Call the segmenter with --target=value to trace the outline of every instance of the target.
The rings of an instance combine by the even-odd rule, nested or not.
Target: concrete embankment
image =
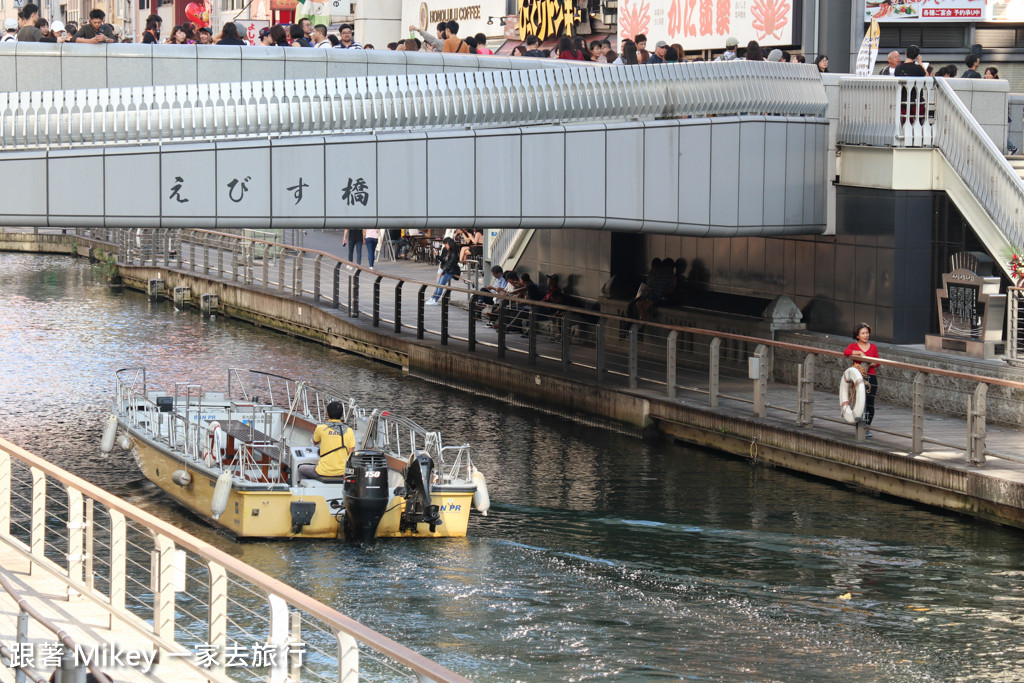
[[[817,421],[814,427],[797,428],[790,415],[770,414],[767,418],[752,417],[749,410],[725,400],[714,409],[694,398],[670,399],[653,391],[598,383],[578,369],[567,375],[549,367],[532,367],[523,362],[497,358],[492,349],[464,350],[465,344],[442,346],[436,337],[420,340],[407,331],[395,335],[390,326],[372,327],[364,316],[357,320],[323,302],[314,306],[311,301],[218,280],[210,277],[156,267],[121,266],[122,284],[146,293],[150,279],[162,279],[166,297],[177,287],[188,287],[194,303],[201,294],[216,294],[221,314],[404,368],[410,375],[443,385],[475,391],[509,403],[538,407],[569,418],[646,435],[657,434],[864,489],[1013,526],[1024,528],[1024,465],[990,458],[987,467],[968,467],[962,452],[936,450],[917,455],[909,454],[899,438],[855,442],[851,429]],[[888,420],[909,419],[909,410],[895,406],[885,406]],[[949,420],[949,432],[961,432],[963,419],[929,415],[929,421]],[[1008,430],[1004,436],[1011,444],[1022,442],[1019,432]],[[39,243],[39,251],[50,251],[51,243]]]

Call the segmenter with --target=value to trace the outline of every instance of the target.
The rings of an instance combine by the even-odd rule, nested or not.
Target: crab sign
[[[783,30],[789,21],[790,3],[783,0],[754,0],[751,10],[754,19],[752,25],[761,41],[765,40],[769,35],[777,40],[781,40],[783,36]]]

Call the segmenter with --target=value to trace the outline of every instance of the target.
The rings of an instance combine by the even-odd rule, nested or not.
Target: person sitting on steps
[[[301,464],[297,471],[300,479],[314,479],[322,481],[343,477],[348,457],[355,446],[355,439],[353,430],[342,422],[345,407],[341,402],[335,401],[327,405],[328,422],[317,426],[312,438],[313,443],[319,445],[319,462],[315,465],[308,463]]]

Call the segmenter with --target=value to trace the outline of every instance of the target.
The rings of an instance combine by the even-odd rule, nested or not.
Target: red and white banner
[[[727,36],[735,36],[743,49],[750,40],[757,40],[762,46],[793,45],[793,3],[789,0],[618,0],[618,36],[620,40],[644,33],[648,37],[647,49],[652,50],[657,41],[664,40],[670,44],[679,43],[686,50],[723,50]]]

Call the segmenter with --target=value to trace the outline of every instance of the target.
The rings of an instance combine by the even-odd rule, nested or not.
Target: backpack
[[[16,35],[8,33],[1,38],[0,37],[0,42],[12,42],[12,41],[16,42]]]

